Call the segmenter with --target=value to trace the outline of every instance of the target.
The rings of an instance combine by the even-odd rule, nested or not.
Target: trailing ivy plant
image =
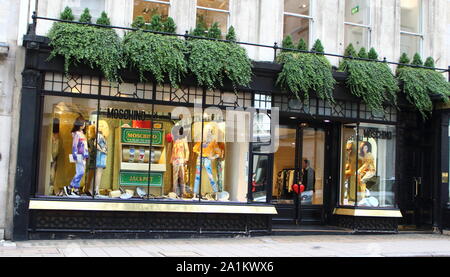
[[[48,59],[51,59],[58,55],[64,57],[64,66],[66,74],[70,67],[79,63],[86,63],[92,68],[99,68],[109,81],[118,81],[118,70],[123,67],[123,54],[120,40],[115,31],[110,29],[76,24],[56,22],[52,27],[48,34],[50,41],[49,45],[53,48]],[[61,16],[61,19],[65,18],[68,19],[72,13],[71,8],[66,8]],[[87,12],[86,18],[89,16]]]
[[[398,83],[387,64],[384,63],[346,58],[340,63],[340,70],[347,72],[348,76],[346,82],[347,86],[350,88],[350,92],[354,95],[361,98],[372,111],[377,112],[384,112],[384,103],[389,103],[395,105],[396,107],[397,93],[399,89]],[[358,57],[368,59],[369,57],[364,48],[361,48],[358,55],[350,43],[345,51],[344,56]],[[375,60],[378,55],[374,49],[371,49],[370,54],[371,59]]]
[[[449,99],[448,97],[450,94],[450,83],[446,81],[444,76],[442,74],[431,69],[403,66],[399,66],[397,69],[397,77],[403,85],[403,93],[405,93],[407,100],[414,106],[415,106],[425,120],[432,113],[433,105],[430,95],[440,95],[446,103]],[[418,54],[415,54],[412,64],[417,65],[421,65],[422,60]],[[426,66],[434,67],[434,61],[430,56],[426,61]],[[403,53],[400,62],[403,63],[407,63],[408,59],[405,53]]]
[[[189,50],[188,65],[189,70],[194,76],[200,86],[204,86],[209,89],[213,89],[219,86],[223,86],[225,78],[230,79],[235,90],[237,86],[248,86],[251,80],[252,73],[251,66],[251,62],[247,55],[246,50],[235,43],[231,42],[224,42],[200,39],[192,39],[188,41]],[[228,33],[233,33],[235,30],[229,30]]]
[[[310,92],[314,91],[319,98],[332,102],[334,102],[333,93],[334,86],[336,82],[332,75],[331,65],[325,56],[320,54],[305,53],[301,53],[290,51],[283,51],[278,55],[277,59],[283,66],[282,72],[278,76],[276,83],[285,91],[292,92],[298,99],[308,103],[309,95]],[[318,39],[311,50],[314,51],[323,53],[324,50],[319,39]],[[288,35],[283,42],[283,46],[290,46],[286,48],[295,48],[291,38]],[[299,41],[297,48],[300,50],[306,50],[306,42]]]
[[[187,73],[187,64],[185,56],[187,50],[185,42],[177,37],[155,34],[140,30],[127,33],[124,38],[123,42],[124,56],[128,65],[138,70],[141,80],[145,80],[144,75],[147,72],[151,73],[158,83],[163,83],[166,76],[173,87],[177,87],[181,80],[182,76]],[[135,26],[140,26],[146,28],[140,22],[140,18],[137,18],[133,24]]]

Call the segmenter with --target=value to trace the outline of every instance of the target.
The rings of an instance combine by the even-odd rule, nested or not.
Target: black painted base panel
[[[28,239],[62,239],[81,238],[85,239],[110,238],[115,239],[148,238],[214,237],[253,236],[271,234],[271,216],[255,214],[205,214],[183,213],[128,212],[86,211],[64,211],[42,210],[30,210],[28,234]]]
[[[352,229],[354,233],[398,233],[398,218],[386,217],[374,217],[352,216],[338,215],[334,215],[333,219],[334,225],[345,228]]]

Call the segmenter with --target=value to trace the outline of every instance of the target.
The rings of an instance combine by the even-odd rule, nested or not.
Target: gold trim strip
[[[142,212],[166,212],[189,213],[223,213],[246,214],[278,214],[274,206],[270,206],[220,205],[209,205],[205,204],[201,205],[191,204],[178,204],[156,203],[127,203],[109,202],[67,201],[57,201],[35,200],[30,200],[29,209],[32,210],[72,210],[95,211],[119,211]]]
[[[402,216],[400,210],[381,210],[371,209],[373,210],[365,209],[359,209],[339,208],[335,208],[333,214],[341,215],[354,216],[360,216],[381,217],[396,217],[401,218]]]

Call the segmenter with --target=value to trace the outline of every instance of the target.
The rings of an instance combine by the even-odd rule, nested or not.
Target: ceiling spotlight
[[[292,116],[288,118],[292,119],[298,119],[296,117]]]
[[[326,119],[325,118],[324,122],[327,123],[332,122],[330,120]]]

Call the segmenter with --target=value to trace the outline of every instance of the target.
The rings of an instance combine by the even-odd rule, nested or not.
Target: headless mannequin
[[[183,127],[179,127],[177,132],[174,127],[175,132],[174,137],[171,160],[173,171],[173,190],[178,196],[182,196],[185,194],[186,184],[186,177],[185,168],[184,168],[186,164],[189,159],[189,149],[186,138],[185,139],[184,134]]]

